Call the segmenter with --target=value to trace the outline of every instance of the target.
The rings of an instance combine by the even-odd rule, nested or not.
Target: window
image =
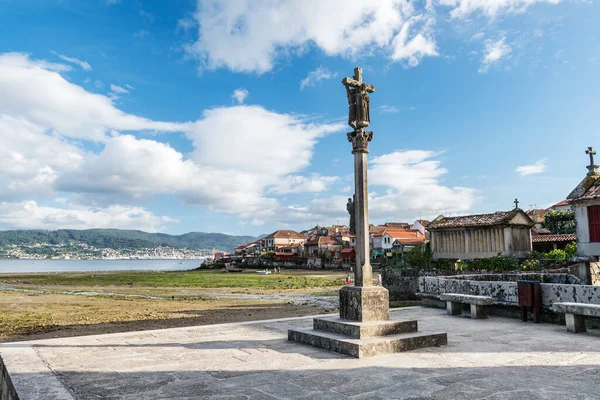
[[[590,242],[600,242],[600,206],[596,205],[597,206],[589,206],[588,209],[589,230],[590,236]]]

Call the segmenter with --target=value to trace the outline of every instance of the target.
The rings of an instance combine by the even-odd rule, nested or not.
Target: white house
[[[423,236],[427,238],[428,236],[427,227],[430,222],[430,221],[419,219],[421,220],[416,220],[413,224],[410,229],[419,231]]]
[[[580,256],[596,257],[600,256],[600,175],[598,172],[598,166],[594,164],[593,157],[596,153],[590,146],[586,152],[590,157],[590,163],[587,174],[577,187],[570,193],[567,199],[571,201],[571,205],[574,212],[577,226],[576,231],[578,252]]]

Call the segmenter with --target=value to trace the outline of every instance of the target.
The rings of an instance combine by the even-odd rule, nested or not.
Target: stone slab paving
[[[448,346],[362,359],[356,359],[287,341],[287,330],[292,327],[310,328],[313,317],[101,335],[4,344],[0,346],[0,352],[22,399],[345,399],[600,399],[600,331],[592,331],[582,334],[570,334],[560,325],[523,323],[518,320],[496,317],[484,320],[447,316],[445,310],[412,307],[390,311],[393,320],[418,320],[421,331],[443,331],[448,333]]]

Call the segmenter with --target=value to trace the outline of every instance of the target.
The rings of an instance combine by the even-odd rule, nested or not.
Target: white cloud
[[[239,88],[233,91],[232,97],[237,103],[238,104],[243,104],[246,99],[249,95],[249,93],[247,89],[243,88]]]
[[[369,214],[373,221],[382,221],[391,217],[410,220],[420,214],[424,217],[434,217],[444,212],[467,212],[479,198],[478,193],[473,189],[459,186],[449,187],[440,183],[440,177],[448,171],[440,166],[440,161],[433,159],[438,155],[432,151],[412,150],[410,151],[398,151],[370,159],[369,182],[371,188],[380,188],[384,190],[370,191],[369,196]],[[336,196],[331,198],[312,200],[310,207],[310,213],[319,216],[324,219],[331,218],[343,218],[347,216],[344,206],[347,200],[347,196]]]
[[[503,37],[497,41],[493,41],[489,40],[485,43],[484,55],[481,66],[479,70],[480,73],[486,73],[490,67],[492,65],[498,62],[503,58],[510,56],[512,49],[509,45],[505,43],[505,37]]]
[[[395,114],[400,112],[402,110],[398,107],[390,105],[385,105],[385,104],[378,107],[377,106],[377,110],[381,113],[386,113]]]
[[[77,65],[81,67],[83,70],[87,71],[91,71],[92,69],[91,65],[87,62],[81,60],[77,58],[68,57],[64,55],[58,54],[58,53],[54,51],[50,51],[50,52],[58,57],[63,60]]]
[[[198,10],[195,15],[198,25],[198,40],[187,47],[187,54],[201,61],[203,67],[211,69],[226,67],[234,71],[263,73],[271,70],[279,55],[297,53],[309,46],[315,46],[328,55],[355,56],[364,56],[376,51],[385,53],[392,60],[408,60],[410,65],[415,65],[423,56],[436,54],[433,39],[427,25],[417,24],[421,16],[409,0],[331,0],[327,1],[313,0],[293,2],[277,0],[268,3],[246,0],[235,2],[217,2],[210,0],[198,0]]]
[[[315,145],[324,136],[346,130],[343,123],[319,123],[302,116],[274,112],[259,106],[238,105],[205,110],[201,119],[191,123],[158,122],[127,114],[117,109],[107,97],[90,93],[64,79],[57,71],[60,67],[13,54],[0,56],[0,132],[0,203],[0,225],[6,227],[98,227],[111,226],[155,230],[170,222],[138,205],[158,194],[177,196],[184,204],[204,206],[213,211],[233,214],[253,226],[267,223],[296,224],[326,220],[332,216],[345,219],[346,196],[316,200],[303,200],[305,204],[284,204],[281,194],[321,193],[342,180],[336,177],[304,173],[311,162]],[[427,215],[438,209],[454,211],[467,210],[477,197],[472,189],[442,186],[440,178],[445,172],[433,152],[414,151],[394,153],[372,158],[370,180],[380,194],[372,193],[371,206],[373,218],[382,218],[391,212],[395,215]],[[118,132],[158,129],[183,131],[194,149],[186,155],[155,138],[144,139]],[[58,198],[70,199],[52,207],[39,200]],[[87,146],[88,140],[98,142],[93,146]],[[29,211],[31,218],[24,217]]]
[[[213,0],[197,0],[197,10],[195,14],[198,36],[196,41],[184,47],[188,57],[198,60],[202,69],[228,68],[233,71],[261,74],[272,70],[282,57],[288,57],[303,53],[308,49],[315,48],[330,56],[340,56],[352,59],[363,59],[375,54],[382,55],[394,62],[402,62],[409,67],[417,66],[425,57],[439,56],[435,27],[437,19],[452,19],[461,23],[471,22],[473,18],[481,16],[492,20],[502,15],[522,12],[534,4],[557,4],[560,0],[429,0],[422,2],[403,0],[314,0],[296,1],[274,0],[267,2],[244,0],[233,2]],[[471,40],[481,39],[483,33],[472,36]]]
[[[515,171],[521,175],[523,176],[542,173],[546,170],[546,163],[547,159],[543,159],[538,161],[534,164],[532,165],[521,166],[517,167]]]
[[[27,55],[19,53],[6,53],[0,55],[0,109],[4,114],[23,119],[48,129],[57,131],[68,137],[101,141],[110,130],[145,130],[171,132],[187,130],[187,124],[153,121],[149,119],[125,113],[115,108],[111,99],[106,96],[88,92],[81,87],[67,81],[58,73],[68,70],[67,66],[32,60]]]
[[[110,88],[112,92],[118,94],[122,94],[129,93],[129,90],[117,85],[112,84],[111,83]]]
[[[52,186],[59,175],[67,171],[75,169],[83,162],[83,152],[77,147],[47,132],[43,127],[29,122],[21,118],[16,118],[6,115],[0,115],[0,140],[3,144],[0,148],[0,200],[37,195],[47,196],[52,193]]]
[[[104,208],[91,209],[79,208],[59,208],[39,205],[34,201],[24,201],[20,202],[0,202],[0,227],[7,229],[54,229],[58,227],[66,229],[112,228],[129,229],[139,229],[152,232],[164,229],[165,224],[177,222],[177,220],[164,216],[158,216],[140,207],[127,207],[115,205]]]
[[[438,4],[452,8],[450,15],[454,18],[466,18],[474,14],[480,13],[488,17],[493,18],[497,17],[500,13],[517,13],[525,11],[530,6],[539,3],[558,4],[561,0],[437,0]]]
[[[182,18],[177,21],[177,30],[181,30],[186,31],[190,30],[196,27],[197,25],[196,21],[191,17],[184,17],[186,18]]]
[[[339,177],[329,176],[323,176],[316,174],[314,174],[308,177],[296,175],[288,175],[279,180],[277,184],[269,190],[269,192],[279,194],[310,192],[323,192],[329,189],[330,185],[339,181]]]
[[[302,79],[300,83],[300,89],[302,90],[306,87],[314,86],[324,79],[329,79],[337,77],[337,73],[333,73],[328,69],[320,66],[309,73],[306,78]]]

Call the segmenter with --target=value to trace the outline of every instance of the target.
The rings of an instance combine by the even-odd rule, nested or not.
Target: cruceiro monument
[[[375,87],[362,81],[362,69],[356,67],[353,78],[345,77],[342,82],[346,89],[349,106],[348,124],[354,129],[346,135],[352,144],[352,153],[354,157],[354,174],[355,192],[354,197],[346,206],[354,205],[354,212],[350,214],[353,221],[351,228],[356,235],[356,252],[355,285],[342,288],[339,294],[339,301],[340,314],[339,318],[314,318],[313,329],[294,329],[287,331],[289,340],[357,357],[373,356],[378,354],[398,352],[447,344],[447,333],[419,333],[417,321],[401,321],[389,319],[389,297],[388,290],[381,286],[374,285],[369,257],[368,189],[367,182],[367,163],[368,145],[373,137],[373,132],[364,130],[370,125],[370,102],[369,93],[375,92]]]

